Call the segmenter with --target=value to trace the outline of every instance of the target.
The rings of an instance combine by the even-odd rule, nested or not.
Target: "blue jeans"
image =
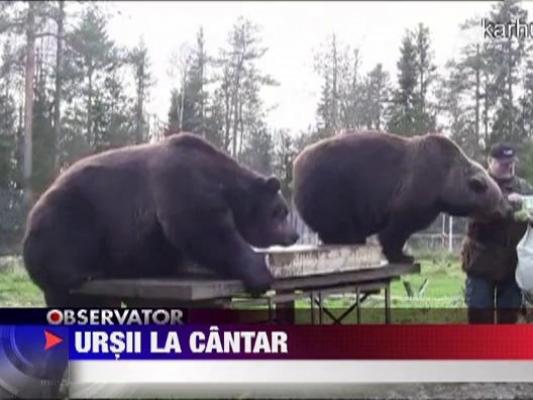
[[[512,323],[516,322],[522,303],[522,294],[513,274],[510,278],[505,281],[496,283],[485,279],[468,275],[466,280],[465,289],[465,299],[469,313],[469,321],[473,323],[494,323],[494,312],[496,309],[496,322],[501,323]]]

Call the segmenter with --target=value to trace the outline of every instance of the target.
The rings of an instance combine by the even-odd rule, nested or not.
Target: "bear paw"
[[[411,264],[416,260],[413,256],[405,254],[406,253],[402,253],[398,254],[392,255],[387,256],[387,260],[391,263]]]

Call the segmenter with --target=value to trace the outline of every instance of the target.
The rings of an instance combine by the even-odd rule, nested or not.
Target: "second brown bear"
[[[324,244],[363,244],[368,236],[377,233],[385,255],[390,262],[412,262],[413,258],[403,252],[404,245],[411,234],[430,225],[441,211],[456,216],[474,216],[482,219],[503,217],[510,213],[511,209],[497,185],[479,164],[469,159],[454,142],[442,135],[435,134],[406,138],[387,133],[366,131],[338,135],[308,146],[296,159],[294,165],[294,202],[301,216],[308,226],[318,234]]]

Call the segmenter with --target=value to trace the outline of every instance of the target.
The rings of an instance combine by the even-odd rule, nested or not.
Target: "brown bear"
[[[347,133],[323,140],[309,146],[298,155],[293,166],[294,201],[299,213],[308,226],[317,233],[324,244],[363,244],[368,236],[377,233],[385,255],[390,262],[412,262],[413,258],[403,252],[404,244],[411,234],[428,226],[442,212],[455,216],[475,216],[481,219],[503,217],[513,211],[497,185],[479,164],[469,159],[453,141],[440,134],[430,134],[408,138],[381,132],[364,131]]]
[[[264,177],[244,167],[196,135],[181,133],[152,144],[145,144],[112,150],[82,159],[63,172],[38,201],[29,214],[23,246],[23,258],[30,277],[43,290],[48,306],[84,306],[82,297],[69,295],[69,290],[92,278],[131,278],[173,276],[184,259],[191,259],[227,277],[241,279],[250,291],[257,293],[267,290],[273,279],[265,263],[264,257],[253,251],[251,246],[290,245],[299,237],[287,222],[288,208],[280,192],[280,182],[274,177]]]

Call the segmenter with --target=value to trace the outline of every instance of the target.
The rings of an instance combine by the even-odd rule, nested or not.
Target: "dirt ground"
[[[149,388],[145,385],[127,384],[105,385],[105,389],[97,384],[82,385],[76,388],[70,393],[79,398],[89,397],[102,398],[109,396],[128,399],[152,398],[179,399],[201,398],[218,399],[222,398],[245,399],[294,399],[317,398],[382,400],[410,399],[418,400],[435,399],[451,400],[474,399],[533,399],[533,383],[465,383],[457,384],[453,383],[397,384],[360,384],[343,386],[315,384],[316,385],[286,384],[276,385],[256,383],[248,386],[240,384],[236,386],[229,384],[208,384],[199,389],[197,385],[191,385],[157,384],[157,396],[154,396],[154,388]]]
[[[533,383],[464,383],[460,384],[448,383],[444,384],[440,383],[427,383],[423,384],[390,384],[364,390],[364,393],[357,394],[353,397],[373,399],[404,399],[406,398],[419,400],[432,399],[448,399],[452,400],[469,399],[529,399],[533,398]]]

